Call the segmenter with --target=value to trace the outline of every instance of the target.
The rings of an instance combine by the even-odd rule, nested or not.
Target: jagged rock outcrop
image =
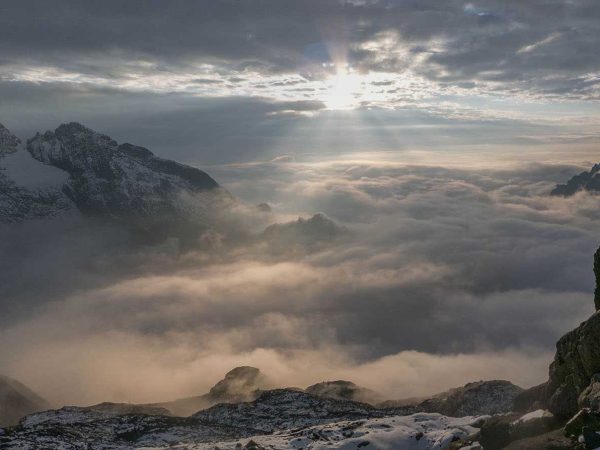
[[[27,415],[50,408],[49,403],[26,386],[18,381],[0,374],[0,427],[4,427],[14,425],[22,418]]]
[[[346,228],[337,224],[322,213],[318,213],[308,219],[299,218],[295,221],[284,223],[279,223],[271,225],[263,231],[262,238],[267,241],[274,250],[282,249],[289,250],[298,247],[311,249],[311,247],[320,245],[325,242],[331,242],[348,233]]]
[[[235,403],[252,401],[257,398],[261,391],[267,384],[266,377],[256,368],[248,366],[241,366],[233,369],[226,374],[225,377],[213,386],[207,394],[179,399],[174,401],[157,404],[155,406],[165,408],[175,415],[183,416],[187,416],[209,407],[218,403]]]
[[[551,191],[551,195],[558,196],[570,196],[578,192],[583,190],[595,193],[600,192],[600,163],[594,165],[590,171],[581,173],[572,177],[566,184],[559,184]]]

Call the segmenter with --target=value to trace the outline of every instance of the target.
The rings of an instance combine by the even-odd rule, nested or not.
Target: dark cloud
[[[595,98],[597,81],[587,75],[599,70],[598,46],[600,7],[594,0],[558,1],[533,1],[509,3],[499,0],[466,1],[379,2],[355,3],[332,0],[311,0],[289,3],[267,0],[245,2],[225,1],[128,2],[110,1],[98,2],[20,0],[3,2],[0,18],[0,47],[4,70],[9,74],[14,66],[52,66],[76,72],[118,79],[132,69],[128,62],[137,60],[152,62],[154,73],[170,73],[200,63],[214,64],[224,72],[248,69],[277,73],[303,73],[308,76],[318,75],[322,62],[343,58],[358,69],[397,73],[409,68],[431,79],[460,83],[477,81],[500,83],[495,88],[545,94],[560,93]]]

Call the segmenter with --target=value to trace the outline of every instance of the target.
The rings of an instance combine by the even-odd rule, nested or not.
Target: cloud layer
[[[283,159],[268,163],[215,167],[221,182],[250,203],[267,200],[274,212],[256,212],[266,221],[283,221],[321,211],[346,228],[338,236],[329,226],[311,228],[306,236],[303,226],[288,226],[283,233],[241,241],[223,235],[222,245],[180,255],[165,247],[129,248],[104,231],[107,241],[98,242],[98,233],[70,233],[56,248],[48,244],[38,253],[34,239],[28,252],[15,252],[4,260],[6,281],[19,273],[23,289],[12,290],[5,310],[17,300],[29,306],[25,311],[13,311],[13,319],[3,323],[0,338],[12,351],[2,359],[0,370],[30,383],[58,403],[91,403],[104,400],[158,401],[202,392],[234,365],[249,364],[261,367],[276,385],[306,385],[326,379],[347,378],[395,397],[427,394],[480,378],[508,378],[525,386],[543,381],[556,339],[593,311],[591,256],[599,241],[597,198],[582,193],[568,199],[547,196],[553,182],[577,167],[534,165],[521,167],[461,169],[450,166],[406,165],[378,161],[301,163]],[[23,247],[17,231],[12,231],[12,247]],[[56,264],[58,259],[76,262],[72,265]],[[54,229],[45,224],[46,235]]]

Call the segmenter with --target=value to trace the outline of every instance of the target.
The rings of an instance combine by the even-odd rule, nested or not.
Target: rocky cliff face
[[[559,184],[551,191],[551,195],[558,196],[570,196],[578,192],[583,190],[596,193],[600,192],[600,162],[599,164],[595,164],[589,172],[583,172],[574,176],[565,184]]]

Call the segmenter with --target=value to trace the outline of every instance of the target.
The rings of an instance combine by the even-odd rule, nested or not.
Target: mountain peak
[[[248,400],[254,397],[255,393],[264,382],[264,377],[259,369],[249,366],[240,366],[229,371],[222,380],[215,384],[209,391],[209,396],[216,400],[223,401],[229,401],[233,400],[240,401]]]
[[[69,178],[62,188],[63,192],[77,207],[84,214],[126,221],[141,231],[150,232],[180,229],[174,233],[184,232],[181,228],[194,229],[195,214],[204,214],[207,205],[190,197],[202,192],[215,190],[220,187],[211,177],[200,169],[157,157],[148,149],[128,143],[120,145],[107,135],[95,131],[77,122],[61,124],[56,130],[38,134],[27,142],[27,149],[34,159],[65,171]]]
[[[580,173],[574,176],[564,184],[559,184],[551,191],[551,195],[556,196],[568,197],[580,191],[587,191],[592,193],[596,193],[600,192],[600,163],[597,163],[592,167],[590,171]]]

